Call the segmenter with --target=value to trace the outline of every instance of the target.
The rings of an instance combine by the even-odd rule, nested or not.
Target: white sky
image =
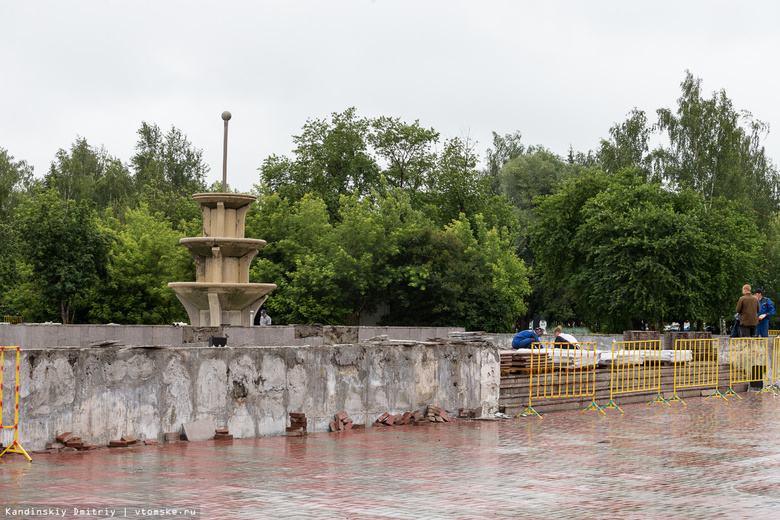
[[[777,54],[780,47],[780,1],[632,1],[348,0],[206,1],[200,0],[0,0],[0,145],[18,160],[27,160],[42,178],[59,148],[69,149],[77,136],[129,163],[142,121],[158,124],[165,132],[175,125],[200,149],[211,168],[208,183],[222,179],[222,111],[230,110],[228,180],[231,186],[247,192],[259,180],[257,169],[269,154],[290,155],[293,139],[307,119],[320,119],[354,106],[362,117],[390,116],[434,128],[446,137],[470,135],[482,157],[492,142],[492,130],[502,135],[520,130],[525,144],[542,144],[557,154],[595,149],[613,124],[623,121],[633,107],[645,110],[653,123],[657,107],[675,108],[686,69],[702,79],[706,95],[723,88],[737,107],[774,126],[780,124]],[[764,143],[772,160],[780,161],[780,137],[772,133]]]

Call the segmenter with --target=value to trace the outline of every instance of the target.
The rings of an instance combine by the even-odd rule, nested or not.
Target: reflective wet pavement
[[[625,413],[567,412],[546,415],[543,421],[533,417],[498,421],[462,421],[444,426],[372,428],[337,434],[320,433],[298,438],[273,437],[97,450],[73,454],[34,455],[32,464],[14,454],[0,458],[0,518],[40,518],[45,509],[68,518],[155,518],[192,518],[190,507],[203,519],[475,519],[482,518],[577,519],[772,519],[780,517],[780,447],[777,424],[780,419],[780,399],[769,395],[743,394],[743,400],[692,399],[669,407],[662,404],[624,406]]]

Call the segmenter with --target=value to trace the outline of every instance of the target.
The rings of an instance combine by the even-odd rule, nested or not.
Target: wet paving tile
[[[0,518],[36,518],[19,512],[29,508],[60,508],[66,518],[105,518],[85,511],[115,508],[115,518],[169,518],[172,508],[193,508],[202,519],[484,519],[743,519],[772,519],[780,517],[780,445],[777,441],[780,400],[769,395],[750,395],[741,400],[685,400],[689,406],[633,405],[602,414],[576,411],[502,421],[461,421],[454,424],[423,427],[373,428],[338,434],[315,433],[306,437],[238,439],[230,443],[213,441],[93,451],[75,454],[35,455],[32,464],[12,453],[0,459]]]

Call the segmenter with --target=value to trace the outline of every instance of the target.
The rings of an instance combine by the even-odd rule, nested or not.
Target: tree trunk
[[[69,306],[66,304],[66,300],[61,300],[61,320],[63,325],[65,325],[69,323]]]

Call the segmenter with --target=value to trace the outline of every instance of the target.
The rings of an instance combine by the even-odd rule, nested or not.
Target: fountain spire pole
[[[226,192],[227,180],[227,154],[228,132],[228,123],[232,116],[229,111],[224,111],[221,116],[224,121],[224,130],[223,153],[223,167],[222,188],[222,192]]]

